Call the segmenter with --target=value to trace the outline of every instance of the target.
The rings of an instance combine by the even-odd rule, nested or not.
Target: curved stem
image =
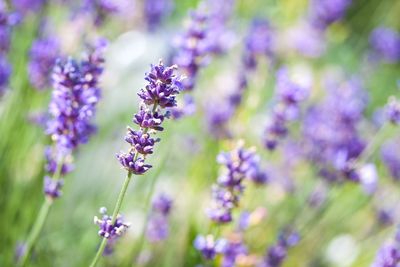
[[[121,190],[119,194],[118,199],[113,212],[112,217],[112,225],[114,224],[120,211],[124,198],[132,176],[132,172],[128,172]],[[90,267],[95,267],[102,255],[107,243],[107,238],[104,237],[94,258],[91,264],[90,263]]]

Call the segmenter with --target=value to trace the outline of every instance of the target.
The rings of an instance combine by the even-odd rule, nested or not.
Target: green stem
[[[49,198],[46,198],[41,207],[39,214],[29,235],[26,244],[26,250],[23,254],[18,264],[18,266],[25,266],[26,262],[29,257],[34,245],[35,244],[48,216],[51,207],[53,203],[53,200]]]
[[[112,219],[112,225],[114,224],[120,211],[124,198],[132,176],[132,172],[128,172],[128,173],[118,197],[118,199],[113,212]],[[104,237],[94,258],[91,264],[90,263],[90,267],[95,267],[102,255],[107,243],[107,238]]]
[[[42,205],[38,215],[34,224],[27,238],[26,247],[25,251],[21,257],[18,261],[18,266],[25,266],[27,260],[43,228],[49,213],[51,207],[54,201],[51,197],[46,197]],[[58,161],[56,170],[53,176],[53,180],[58,180],[61,175],[64,159],[62,158]]]

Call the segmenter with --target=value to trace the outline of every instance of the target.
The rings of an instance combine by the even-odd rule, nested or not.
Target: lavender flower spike
[[[66,60],[58,60],[57,65],[54,67],[52,75],[54,88],[49,106],[49,119],[46,126],[46,133],[51,137],[53,144],[45,150],[46,163],[45,168],[49,175],[44,177],[44,185],[43,190],[46,197],[38,216],[27,239],[25,254],[20,257],[18,262],[21,267],[25,264],[34,245],[39,236],[54,201],[62,195],[63,177],[73,169],[72,162],[73,158],[72,155],[79,145],[86,143],[91,135],[94,131],[95,127],[92,121],[95,115],[96,107],[97,103],[100,98],[100,89],[98,83],[99,76],[102,74],[104,60],[102,56],[103,46],[94,46],[88,56],[79,62],[70,58]]]
[[[172,205],[172,201],[169,196],[163,194],[159,194],[153,201],[152,209],[146,231],[147,237],[148,240],[153,243],[159,242],[167,238],[169,234],[169,226],[168,221],[169,215],[171,211]]]
[[[32,84],[39,90],[44,89],[50,84],[50,75],[57,58],[59,51],[59,46],[58,41],[54,38],[45,38],[36,40],[32,45],[30,52],[30,61],[28,67],[29,77]]]
[[[114,226],[119,220],[117,216],[119,212],[128,187],[133,174],[137,175],[141,175],[147,172],[152,166],[146,163],[147,155],[152,154],[155,144],[160,139],[152,137],[158,132],[163,130],[162,124],[164,120],[169,118],[169,112],[164,109],[176,106],[176,95],[181,91],[182,85],[182,77],[175,74],[177,67],[176,65],[165,67],[161,59],[157,65],[151,65],[150,73],[146,73],[145,78],[147,84],[144,89],[141,89],[138,95],[142,101],[138,113],[134,114],[133,121],[140,129],[134,130],[129,127],[125,140],[130,146],[128,153],[121,152],[116,156],[123,168],[127,170],[127,176],[124,183],[112,216],[106,218],[106,225],[102,219],[94,221],[102,227],[99,234],[103,239],[97,252],[90,266],[95,267],[107,246],[109,231],[103,230]],[[153,210],[160,215],[155,219],[155,224],[162,227],[155,229],[150,222],[150,233],[157,233],[151,236],[157,241],[166,238],[168,230],[165,226],[165,218],[169,213],[171,203],[165,199],[161,199],[153,206]]]
[[[244,179],[253,179],[254,174],[258,172],[258,158],[253,149],[245,149],[243,146],[243,142],[240,142],[237,148],[228,153],[221,153],[216,160],[225,167],[224,170],[217,180],[217,184],[213,185],[212,194],[214,201],[213,206],[208,211],[209,218],[217,223],[222,224],[228,223],[232,221],[232,210],[237,207],[244,188],[243,183]]]

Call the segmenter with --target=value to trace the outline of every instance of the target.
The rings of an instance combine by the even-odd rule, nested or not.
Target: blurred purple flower
[[[283,263],[287,256],[288,250],[291,247],[295,246],[300,240],[300,236],[296,231],[288,230],[283,230],[280,234],[276,243],[269,248],[262,262],[257,267],[280,267]]]
[[[376,255],[375,259],[371,266],[369,267],[395,267],[399,266],[400,262],[400,250],[399,229],[397,229],[396,235],[394,239],[394,240],[391,241],[386,243],[381,247]]]
[[[226,240],[222,239],[214,240],[214,237],[211,235],[204,236],[200,235],[198,235],[194,241],[194,246],[197,250],[201,252],[201,253],[205,259],[210,260],[214,259],[217,254],[223,253],[224,250],[226,245]]]
[[[232,221],[232,210],[237,207],[244,187],[242,183],[244,179],[252,179],[255,173],[259,173],[259,159],[253,150],[244,148],[243,143],[239,143],[236,149],[230,152],[220,153],[217,158],[218,163],[225,167],[224,171],[217,180],[217,184],[214,185],[212,189],[212,194],[214,202],[212,207],[208,211],[209,218],[217,223],[224,224]]]
[[[119,11],[118,6],[115,1],[111,0],[85,0],[83,3],[82,11],[90,13],[93,17],[95,26],[101,26],[104,22],[108,16]]]
[[[227,267],[236,266],[236,261],[238,256],[240,256],[247,255],[248,251],[246,246],[245,246],[241,240],[229,240],[225,245],[223,251],[223,258],[221,266],[223,267]]]
[[[248,34],[245,39],[245,50],[244,54],[243,59],[244,64],[247,69],[254,69],[257,65],[257,61],[260,56],[265,56],[271,58],[274,54],[275,47],[274,40],[275,33],[269,22],[267,20],[259,19],[255,19],[252,23],[251,27]]]
[[[400,123],[400,102],[396,97],[392,96],[391,96],[386,106],[385,107],[386,116],[389,121],[393,124],[395,125],[399,125]]]
[[[164,240],[168,237],[169,233],[169,224],[168,220],[172,205],[172,201],[169,196],[164,194],[160,194],[153,200],[152,209],[149,220],[146,232],[148,240],[153,243],[158,242]]]
[[[187,90],[190,91],[194,89],[198,72],[201,67],[205,66],[208,53],[209,53],[209,40],[207,39],[208,23],[208,15],[199,8],[198,10],[192,11],[191,10],[189,23],[186,30],[177,40],[177,53],[173,59],[173,62],[178,65],[187,78],[183,84],[183,90]]]
[[[319,28],[324,29],[334,22],[341,20],[344,16],[348,8],[351,4],[352,0],[313,0],[310,4],[310,12],[311,20],[315,26]]]
[[[5,57],[0,54],[0,98],[4,93],[8,86],[9,80],[11,73],[11,66],[8,62]]]
[[[386,167],[394,180],[399,181],[400,179],[400,151],[398,150],[399,144],[398,140],[392,139],[388,140],[382,145],[381,150],[381,158],[383,163]]]
[[[265,147],[269,150],[274,150],[278,144],[279,140],[285,138],[288,132],[288,122],[296,119],[299,117],[300,109],[300,103],[305,100],[308,96],[310,89],[302,86],[291,79],[286,68],[280,68],[276,75],[277,77],[275,93],[278,103],[274,107],[271,120],[267,126],[265,131],[264,142]]]
[[[324,101],[320,104],[312,107],[307,112],[303,125],[303,131],[305,143],[305,152],[308,158],[315,164],[320,165],[320,176],[331,182],[338,181],[344,178],[349,180],[358,181],[359,178],[354,167],[354,163],[361,154],[365,146],[365,142],[360,136],[357,126],[363,117],[363,113],[367,103],[367,96],[361,85],[358,81],[353,79],[338,85],[334,85],[329,89]]]
[[[389,63],[397,63],[400,59],[400,37],[399,33],[392,29],[383,27],[379,27],[374,29],[370,36],[370,44],[375,54],[386,62]]]
[[[45,38],[36,40],[32,45],[30,52],[30,59],[28,67],[29,77],[32,84],[38,89],[45,89],[50,83],[50,75],[57,58],[59,55],[59,44],[56,38],[48,37],[50,38]]]
[[[157,29],[161,24],[165,18],[165,17],[169,15],[174,5],[173,1],[171,0],[145,0],[144,5],[144,12],[146,24],[149,31],[153,31]]]
[[[61,179],[54,179],[48,176],[45,176],[44,179],[44,192],[46,196],[52,199],[54,199],[60,197],[62,194],[61,189],[64,183],[65,182]]]
[[[171,210],[172,206],[172,200],[168,195],[164,194],[159,194],[153,201],[152,206],[152,210],[165,216],[168,216]]]
[[[13,6],[15,10],[24,14],[30,12],[39,12],[42,8],[45,3],[45,0],[12,0],[12,6]]]

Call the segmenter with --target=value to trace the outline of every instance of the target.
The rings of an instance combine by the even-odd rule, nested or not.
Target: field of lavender
[[[90,0],[76,1],[54,0],[0,0],[0,266],[68,267],[75,266],[136,266],[309,267],[400,267],[400,0]]]

